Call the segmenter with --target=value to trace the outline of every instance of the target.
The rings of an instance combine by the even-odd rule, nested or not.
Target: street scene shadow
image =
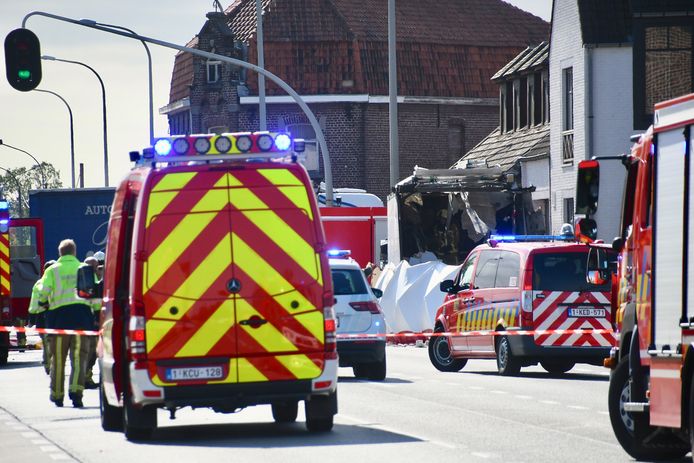
[[[28,368],[41,367],[41,361],[18,361],[10,360],[7,364],[0,366],[0,371],[5,370],[11,370]]]
[[[354,376],[339,376],[338,381],[342,383],[358,383],[365,382],[379,384],[385,383],[390,384],[411,384],[413,381],[408,380],[399,378],[389,377],[382,381],[374,381],[366,379],[353,377]]]
[[[332,432],[322,433],[311,433],[306,430],[304,421],[290,424],[264,423],[244,423],[215,425],[171,426],[158,428],[153,437],[147,444],[174,446],[247,448],[284,448],[349,445],[407,443],[421,442],[421,440],[410,436],[359,425],[335,424]]]
[[[585,373],[572,373],[570,372],[558,375],[545,372],[522,372],[512,377],[519,378],[553,379],[572,381],[584,381],[609,382],[609,376],[605,375]],[[467,371],[463,370],[459,374],[473,374],[485,376],[499,376],[498,372],[488,371]]]

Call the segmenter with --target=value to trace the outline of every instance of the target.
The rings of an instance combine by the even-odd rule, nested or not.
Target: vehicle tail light
[[[533,298],[532,275],[532,268],[526,268],[524,274],[522,291],[521,292],[521,328],[532,328],[533,320]]]
[[[133,362],[135,362],[135,368],[145,368],[147,364],[142,361],[146,360],[146,347],[145,324],[145,318],[142,316],[131,316],[129,322],[129,331],[128,336],[130,357]]]
[[[360,302],[350,302],[349,304],[354,310],[358,311],[363,312],[367,311],[373,314],[381,314],[382,312],[377,302],[371,301],[364,301]]]
[[[323,294],[323,306],[326,307],[331,307],[336,303],[333,291],[325,291]]]
[[[0,299],[0,319],[5,320],[11,320],[11,310],[9,306],[10,304],[10,298],[5,296],[1,296]]]
[[[334,311],[332,307],[328,307],[324,309],[324,324],[325,340],[324,338],[325,356],[325,360],[333,360],[337,359],[336,329],[336,323]]]

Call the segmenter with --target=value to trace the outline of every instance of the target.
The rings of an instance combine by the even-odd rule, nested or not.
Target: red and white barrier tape
[[[423,332],[417,333],[407,332],[403,333],[357,334],[337,334],[337,339],[361,339],[380,338],[391,339],[410,338],[421,339],[440,336],[460,337],[481,336],[517,336],[521,335],[530,336],[550,335],[554,334],[559,335],[569,335],[610,334],[614,334],[613,329],[556,329],[554,330],[517,330],[501,331],[489,330],[477,331],[455,332]]]
[[[71,335],[94,336],[98,335],[100,331],[86,330],[55,329],[45,328],[22,327],[10,326],[0,326],[0,332],[18,333],[23,332],[29,334],[52,334]]]

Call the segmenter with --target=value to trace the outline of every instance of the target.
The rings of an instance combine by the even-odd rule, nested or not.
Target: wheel
[[[509,341],[507,337],[503,336],[499,341],[497,347],[497,366],[499,374],[505,376],[516,376],[520,371],[521,365],[518,359],[513,354],[511,350]]]
[[[337,412],[337,393],[335,392],[327,396],[315,396],[305,402],[306,424],[307,429],[312,432],[327,432],[333,429],[334,416]]]
[[[429,340],[428,351],[429,357],[431,362],[436,369],[443,372],[456,372],[461,370],[467,363],[467,359],[456,359],[452,357],[449,345],[449,339],[445,336],[434,336]],[[442,329],[437,329],[436,332],[442,332]]]
[[[385,380],[386,376],[386,360],[385,355],[381,362],[377,362],[369,364],[369,368],[368,379],[375,381],[381,381]]]
[[[123,414],[119,407],[115,407],[108,404],[105,394],[103,383],[100,384],[100,416],[102,429],[105,431],[123,431]]]
[[[369,373],[368,372],[369,369],[367,364],[358,364],[353,366],[353,372],[355,377],[359,379],[363,378],[367,378]]]
[[[147,406],[139,408],[133,405],[130,390],[129,380],[125,380],[124,391],[123,424],[125,435],[128,440],[135,441],[149,440],[157,426],[157,419],[156,408],[151,406]]]
[[[572,369],[575,365],[575,363],[570,361],[552,360],[545,360],[540,362],[541,366],[549,373],[553,375],[560,375],[566,373]]]
[[[276,402],[271,404],[272,410],[273,419],[278,423],[291,423],[295,422],[297,417],[298,411],[298,401],[291,401],[289,402]]]
[[[652,429],[648,424],[648,417],[646,413],[631,413],[624,410],[624,404],[631,401],[631,380],[629,376],[629,359],[625,357],[619,362],[610,379],[608,394],[608,407],[611,424],[618,442],[629,455],[638,460],[668,460],[684,456],[690,450],[683,445],[681,447],[674,436],[663,436],[668,442],[651,440],[653,446],[643,446],[644,438]]]
[[[5,365],[8,363],[9,352],[8,348],[0,348],[0,366]]]

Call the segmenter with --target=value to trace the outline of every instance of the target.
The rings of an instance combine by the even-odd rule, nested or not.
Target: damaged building
[[[388,260],[393,263],[405,259],[412,264],[428,260],[439,259],[447,264],[454,265],[461,263],[473,247],[487,240],[491,234],[547,234],[549,229],[549,86],[548,68],[549,46],[544,42],[534,47],[528,47],[494,75],[492,80],[499,85],[500,118],[498,127],[449,169],[430,170],[416,167],[412,176],[398,183],[388,200],[389,230]]]

